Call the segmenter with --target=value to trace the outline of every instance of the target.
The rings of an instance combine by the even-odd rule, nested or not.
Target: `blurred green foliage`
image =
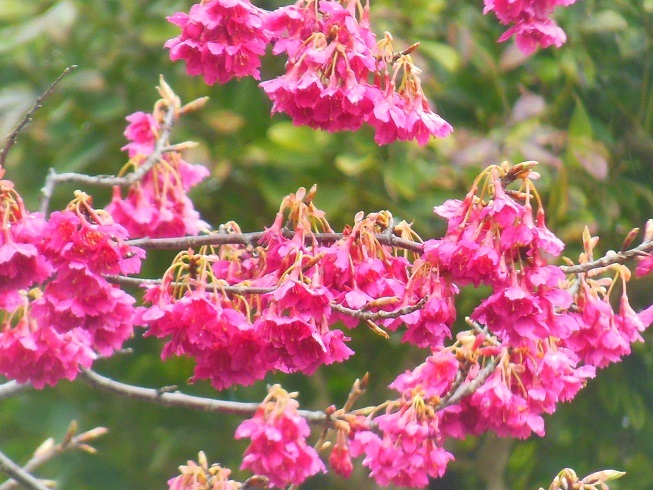
[[[463,196],[480,167],[501,161],[539,160],[540,191],[547,206],[549,225],[568,245],[567,255],[578,256],[580,234],[585,225],[601,237],[602,251],[618,247],[627,232],[653,215],[653,1],[585,0],[558,12],[557,19],[568,35],[568,43],[559,50],[550,49],[525,59],[511,43],[496,44],[502,29],[491,16],[482,16],[482,3],[435,0],[371,0],[376,34],[391,31],[398,50],[420,40],[415,59],[423,70],[423,86],[443,116],[456,127],[453,137],[420,148],[408,142],[377,148],[369,132],[329,134],[292,126],[284,116],[269,117],[270,104],[252,79],[209,88],[199,79],[186,77],[183,65],[171,63],[161,45],[178,32],[164,17],[191,5],[177,0],[0,0],[0,134],[8,134],[35,100],[69,64],[80,67],[62,82],[20,137],[8,160],[7,176],[34,210],[47,170],[116,173],[127,161],[121,150],[126,115],[138,110],[149,111],[157,97],[154,87],[161,73],[185,102],[206,94],[212,98],[206,108],[182,121],[174,133],[174,141],[194,140],[201,144],[186,157],[211,169],[212,177],[193,196],[204,218],[215,225],[234,219],[248,232],[270,224],[284,194],[318,183],[318,202],[336,229],[351,221],[357,211],[391,210],[396,217],[410,221],[424,238],[439,236],[444,224],[432,215],[432,207],[451,197]],[[42,469],[39,474],[59,479],[62,489],[163,488],[178,466],[204,449],[210,459],[235,467],[245,445],[232,439],[238,419],[161,408],[98,394],[79,383],[62,383],[54,389],[27,393],[3,402],[0,418],[0,448],[23,462],[46,436],[61,436],[72,418],[84,429],[104,424],[111,432],[97,443],[100,455],[66,454]],[[509,488],[538,488],[568,465],[581,475],[610,466],[630,473],[611,488],[653,488],[653,347],[644,343],[624,363],[602,371],[575,400],[548,419],[548,437],[506,445],[492,438],[470,439],[451,446],[457,458],[442,481],[433,482],[431,488],[484,488],[493,464]],[[425,353],[365,335],[352,341],[358,355],[346,364],[322,370],[312,377],[269,378],[301,392],[303,406],[322,409],[331,403],[342,404],[354,379],[371,369],[372,383],[363,403],[381,400],[388,381],[423,357]],[[97,369],[123,381],[149,386],[180,385],[186,392],[216,396],[207,385],[185,386],[193,366],[186,359],[159,361],[160,343],[136,337],[130,344],[137,354],[98,362]],[[373,488],[363,472],[357,470],[352,481],[315,479],[305,488]],[[639,280],[632,283],[632,302],[641,307],[651,303],[651,281]],[[250,401],[261,400],[265,386],[223,391],[221,397]],[[482,292],[466,289],[459,302],[459,318],[467,315]],[[152,276],[165,267],[170,255],[151,256],[144,273]],[[264,79],[280,73],[284,62],[268,57],[263,68]],[[72,188],[61,187],[53,204],[63,206],[72,196]],[[100,207],[108,198],[107,192],[88,189]],[[263,0],[255,4],[271,9],[284,2]],[[499,460],[510,449],[504,472]]]

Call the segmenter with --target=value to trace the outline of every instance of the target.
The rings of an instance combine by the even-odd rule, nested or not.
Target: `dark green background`
[[[189,2],[162,0],[98,0],[90,1],[0,0],[0,134],[7,134],[39,95],[68,65],[78,64],[78,70],[64,80],[20,137],[8,160],[6,177],[13,180],[31,209],[35,209],[47,169],[114,174],[124,165],[124,117],[132,112],[152,110],[159,73],[163,75],[185,102],[206,94],[212,98],[205,109],[184,119],[175,130],[173,141],[194,140],[201,144],[186,159],[208,165],[213,176],[192,195],[204,218],[215,225],[234,219],[248,232],[270,224],[284,194],[318,183],[317,205],[325,210],[334,228],[340,228],[359,211],[390,210],[395,216],[412,222],[424,239],[441,235],[444,223],[432,216],[432,208],[448,197],[462,197],[480,167],[503,161],[540,160],[540,189],[547,207],[550,227],[568,244],[567,255],[577,258],[583,226],[601,236],[601,252],[618,247],[627,232],[653,215],[653,0],[585,0],[558,12],[556,18],[570,38],[564,48],[544,50],[525,60],[511,43],[496,44],[502,29],[491,15],[482,16],[482,1],[372,0],[374,31],[391,30],[399,50],[419,40],[422,44],[414,58],[423,70],[423,88],[444,117],[455,126],[454,136],[421,148],[407,142],[378,148],[367,130],[354,134],[328,134],[292,126],[284,116],[269,117],[270,104],[252,79],[211,87],[185,75],[183,64],[170,62],[161,45],[178,31],[163,18],[191,6]],[[38,474],[59,480],[61,489],[166,489],[165,481],[176,474],[176,467],[204,450],[210,459],[236,468],[246,444],[231,438],[239,420],[228,417],[162,408],[96,393],[80,382],[63,384],[3,401],[0,411],[0,449],[22,462],[48,436],[60,437],[72,418],[85,430],[100,424],[111,430],[98,444],[99,455],[66,454],[44,467]],[[547,437],[509,443],[485,436],[451,444],[457,460],[433,489],[533,489],[547,485],[558,471],[568,465],[582,474],[609,467],[629,472],[614,488],[653,489],[653,352],[647,343],[621,364],[602,371],[574,401],[547,419]],[[387,384],[400,371],[419,363],[426,353],[375,338],[361,329],[351,344],[358,354],[350,362],[319,371],[314,377],[270,377],[290,390],[299,390],[303,407],[321,409],[332,403],[342,404],[354,379],[371,370],[371,388],[362,403],[381,401]],[[205,384],[185,386],[193,366],[185,360],[159,361],[160,342],[138,336],[128,344],[137,353],[96,363],[97,370],[124,381],[147,386],[180,385],[185,392],[257,402],[264,396],[265,384],[216,393]],[[364,472],[356,471],[353,481],[313,479],[304,488],[375,488]],[[639,309],[651,303],[651,280],[631,283],[631,300]],[[152,278],[166,267],[171,255],[151,254],[143,273]],[[470,312],[482,292],[466,289],[458,302],[460,319]],[[262,73],[268,78],[280,73],[284,62],[266,57]],[[73,186],[59,188],[53,205],[62,207],[72,196]],[[107,190],[84,189],[95,195],[98,207],[107,202]],[[283,2],[256,2],[269,10]]]

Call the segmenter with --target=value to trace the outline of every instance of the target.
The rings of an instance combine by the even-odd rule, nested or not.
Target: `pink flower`
[[[11,326],[6,320],[2,327],[2,333],[0,333],[0,371],[3,375],[20,383],[30,382],[36,389],[42,389],[46,384],[53,386],[62,379],[73,380],[79,372],[79,366],[90,367],[96,356],[90,347],[92,343],[89,333],[80,328],[61,333],[52,328],[43,328],[37,325],[35,320],[24,315],[15,326]]]
[[[485,0],[484,14],[493,11],[502,24],[515,24],[498,39],[500,43],[515,35],[517,45],[524,54],[529,55],[539,46],[545,48],[552,45],[559,47],[566,41],[566,36],[563,30],[549,17],[557,5],[568,6],[572,4],[577,0]]]
[[[278,384],[269,388],[269,394],[260,406],[253,418],[243,421],[237,429],[235,435],[236,439],[248,438],[252,440],[245,453],[241,469],[249,469],[256,474],[266,476],[274,487],[284,487],[290,484],[299,485],[307,478],[319,472],[326,472],[324,465],[313,448],[307,445],[306,438],[311,432],[305,419],[298,415],[297,411],[299,404],[284,390]]]
[[[452,455],[440,446],[439,418],[429,414],[427,410],[421,411],[419,402],[405,401],[397,412],[381,415],[375,419],[382,433],[382,437],[370,431],[357,431],[350,445],[353,456],[366,454],[362,464],[370,469],[370,475],[380,486],[394,485],[417,488],[423,488],[428,485],[429,477],[439,478],[443,475],[449,461],[454,459]]]
[[[155,146],[155,142],[158,136],[159,129],[159,125],[152,115],[140,111],[125,117],[130,124],[127,127],[124,132],[125,137],[131,142],[121,148],[121,149],[128,152],[130,158],[138,154],[144,155],[148,155],[153,152]]]
[[[388,387],[398,391],[404,396],[409,397],[412,390],[418,390],[428,398],[436,396],[441,397],[449,391],[458,372],[460,367],[459,363],[455,356],[451,351],[442,349],[434,352],[421,364],[411,371],[407,371],[396,378]]]
[[[81,263],[71,263],[66,267],[58,267],[56,278],[44,288],[43,295],[32,303],[32,314],[41,329],[53,329],[61,333],[79,329],[88,333],[89,347],[106,356],[121,348],[123,344],[133,333],[133,323],[135,311],[133,305],[135,300],[117,286],[109,284],[103,277],[92,272]]]
[[[130,188],[126,198],[122,198],[120,188],[114,188],[113,199],[106,209],[116,221],[127,229],[130,238],[143,237],[157,238],[176,237],[199,234],[201,230],[208,228],[208,224],[201,220],[199,214],[194,208],[193,204],[184,191],[165,186],[161,193],[152,189],[146,184],[139,183]],[[173,180],[172,176],[168,175],[166,179]]]
[[[242,487],[241,483],[228,479],[232,471],[215,464],[209,467],[203,452],[199,453],[199,464],[189,460],[186,465],[179,466],[180,475],[168,480],[169,490],[238,490]]]
[[[274,363],[269,360],[268,347],[254,327],[240,311],[222,305],[218,296],[206,291],[187,292],[180,300],[174,300],[165,282],[160,286],[149,289],[144,299],[152,303],[151,307],[140,312],[136,322],[149,327],[146,336],[171,337],[164,347],[162,354],[163,359],[173,355],[194,357],[196,363],[193,379],[209,379],[214,388],[221,390],[235,384],[248,385],[263,378],[265,374],[274,368]]]
[[[433,136],[442,138],[448,136],[453,130],[452,126],[442,118],[431,110],[428,101],[422,92],[421,85],[416,77],[412,90],[399,93],[394,90],[394,85],[388,82],[388,88],[383,90],[377,87],[369,88],[370,97],[374,104],[374,110],[369,113],[366,122],[375,129],[375,141],[381,146],[397,140],[402,141],[416,140],[420,145],[425,145]]]
[[[105,209],[115,221],[126,228],[130,238],[141,237],[157,238],[196,235],[202,230],[208,228],[208,224],[202,221],[186,193],[193,187],[206,178],[210,171],[202,165],[193,165],[185,162],[177,152],[167,152],[162,158],[164,162],[157,162],[140,180],[129,187],[126,198],[122,197],[122,190],[119,186],[114,187],[112,200]],[[163,116],[156,108],[154,115],[138,112],[126,117],[130,123],[125,131],[125,135],[130,142],[122,148],[129,152],[131,164],[136,171],[154,150]]]
[[[502,34],[498,40],[500,42],[504,42],[514,35],[518,48],[526,55],[530,55],[539,47],[546,48],[553,45],[559,48],[566,42],[566,34],[553,20],[546,18],[531,18],[527,20],[519,22]]]
[[[192,6],[188,15],[180,12],[166,19],[182,29],[181,35],[166,42],[165,47],[170,49],[170,58],[174,61],[182,59],[186,61],[186,70],[189,75],[203,75],[205,82],[210,85],[217,82],[223,84],[234,78],[249,76],[259,79],[260,58],[265,52],[269,39],[269,34],[263,26],[264,11],[256,8],[247,0],[211,0]]]
[[[624,356],[631,353],[631,343],[643,340],[640,334],[647,326],[633,310],[630,306],[625,291],[622,295],[618,315],[614,312],[607,298],[603,299],[596,297],[587,284],[583,282],[577,304],[581,312],[573,314],[573,318],[577,321],[578,328],[570,338],[566,339],[564,345],[571,349],[587,364],[601,368],[618,361]]]
[[[27,288],[48,278],[52,272],[52,266],[42,253],[41,244],[44,234],[45,221],[39,213],[28,213],[19,194],[14,190],[14,186],[11,181],[3,179],[4,169],[0,168],[0,305],[10,306],[14,301],[18,290]]]
[[[102,274],[128,274],[140,272],[140,264],[145,255],[144,250],[126,245],[124,241],[127,237],[127,231],[120,225],[114,222],[110,215],[102,214],[96,214],[88,219],[84,217],[79,212],[67,211],[52,213],[44,229],[44,241],[42,247],[45,253],[56,267],[61,266],[65,267],[72,262],[83,264],[95,273]]]
[[[636,270],[637,276],[643,276],[649,274],[653,271],[653,254],[648,254],[639,260]]]
[[[285,34],[279,30],[280,41],[276,41],[275,53],[286,51],[289,56],[285,75],[260,84],[273,102],[272,112],[286,112],[296,125],[304,125],[329,131],[358,130],[373,107],[366,78],[377,67],[373,52],[375,39],[364,16],[359,23],[352,8],[344,7],[337,2],[320,2],[321,16],[315,19],[312,7],[298,10],[297,6],[282,8],[281,12],[273,13],[274,21],[270,24],[276,29],[284,29],[285,33],[297,36],[307,36],[299,42],[289,42]],[[279,26],[278,20],[285,17],[292,21],[290,26]],[[301,13],[304,19],[293,22],[292,18]],[[312,30],[305,29],[306,24],[312,26]]]
[[[27,214],[0,231],[0,294],[27,288],[48,278],[54,269],[40,250],[40,243],[44,234],[45,221],[39,214]]]

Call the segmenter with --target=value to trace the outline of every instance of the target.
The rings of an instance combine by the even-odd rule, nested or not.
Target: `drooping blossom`
[[[126,197],[123,197],[121,187],[114,187],[112,200],[106,208],[115,221],[126,228],[130,237],[147,237],[156,238],[195,235],[204,229],[208,229],[208,224],[201,220],[199,215],[187,194],[189,190],[207,177],[209,173],[208,169],[202,165],[188,163],[176,152],[166,152],[143,177],[128,188]],[[125,131],[125,135],[130,142],[122,148],[131,156],[130,165],[136,170],[145,163],[146,159],[153,151],[160,132],[164,115],[158,104],[153,115],[139,112],[126,117],[130,123]]]
[[[140,312],[137,323],[148,327],[147,336],[170,337],[161,354],[164,359],[173,355],[194,357],[196,364],[194,371],[194,379],[209,379],[215,388],[221,390],[234,384],[247,385],[263,378],[274,366],[266,352],[267,346],[254,327],[241,312],[223,305],[220,296],[205,290],[194,291],[189,289],[180,299],[175,299],[168,278],[164,278],[163,285],[151,288],[146,293],[144,300],[153,304]]]
[[[308,4],[301,10],[296,6],[282,8],[280,13],[274,14],[271,25],[275,39],[275,53],[286,52],[289,56],[285,74],[272,80],[263,82],[261,86],[273,102],[272,113],[283,112],[289,115],[295,124],[329,131],[356,130],[360,128],[373,108],[374,103],[366,79],[376,68],[376,61],[373,55],[375,36],[370,30],[367,9],[359,22],[356,17],[355,2],[346,7],[337,2],[321,1],[319,15],[315,15],[314,8]],[[289,26],[279,24],[279,19],[298,13],[306,18]],[[301,36],[294,44],[287,40],[294,36]],[[312,30],[304,29],[307,24],[311,26]]]
[[[25,209],[21,196],[15,191],[12,181],[2,179],[5,170],[0,168],[0,307],[9,307],[16,302],[15,292],[27,288],[48,278],[52,272],[52,267],[46,257],[42,254],[40,244],[44,235],[45,221],[39,213],[30,213]]]
[[[565,345],[577,353],[587,364],[601,368],[618,361],[624,356],[631,353],[631,344],[637,341],[642,341],[641,332],[648,326],[647,322],[643,322],[631,307],[625,289],[622,294],[619,305],[619,310],[615,313],[609,301],[609,297],[600,298],[597,292],[586,282],[582,282],[577,301],[579,312],[573,314],[574,319],[578,322],[578,328],[572,336],[565,340]]]
[[[65,211],[52,213],[44,229],[43,252],[55,268],[56,276],[44,287],[40,296],[31,303],[31,314],[41,329],[53,329],[60,333],[81,329],[87,334],[90,348],[105,356],[121,348],[123,343],[133,334],[134,307],[135,299],[114,284],[108,282],[103,274],[125,274],[138,273],[145,254],[143,250],[126,244],[127,231],[115,222],[108,213],[92,208],[90,197],[77,191],[76,198]]]
[[[540,436],[544,436],[545,428],[543,414],[550,414],[554,412],[558,403],[571,400],[595,373],[594,367],[583,364],[573,351],[565,347],[557,340],[551,338],[535,342],[526,340],[518,348],[504,349],[498,356],[498,366],[470,397],[462,399],[456,410],[445,413],[442,423],[443,430],[455,437],[462,437],[466,434],[481,434],[490,430],[503,437],[528,438],[534,433]],[[480,373],[480,367],[476,366],[469,371],[469,379],[474,379]]]
[[[307,478],[326,470],[316,451],[305,440],[311,434],[307,421],[296,412],[300,404],[278,384],[269,388],[269,393],[252,418],[242,422],[237,429],[235,435],[236,440],[246,438],[251,440],[243,459],[241,469],[248,469],[256,474],[265,476],[269,479],[271,486],[282,488],[290,484],[299,485]]]
[[[415,140],[422,146],[433,137],[446,137],[452,130],[451,126],[432,110],[422,90],[418,70],[407,55],[393,55],[390,35],[378,44],[369,22],[369,5],[362,6],[356,1],[349,2],[321,1],[315,5],[301,2],[279,9],[269,14],[266,22],[272,34],[275,54],[285,53],[289,56],[284,75],[260,84],[273,103],[272,112],[283,112],[289,115],[295,125],[304,125],[329,131],[358,130],[365,122],[375,128],[375,141],[381,145],[397,141]],[[388,74],[387,63],[393,64],[392,74]]]
[[[223,84],[234,78],[249,76],[259,79],[260,58],[265,52],[269,39],[269,34],[264,27],[263,19],[266,12],[253,6],[249,0],[212,0],[193,5],[188,14],[179,12],[166,19],[181,28],[181,34],[165,43],[165,47],[170,49],[170,57],[172,61],[185,60],[188,75],[202,75],[207,84],[212,85],[217,82]]]
[[[410,55],[402,55],[393,63],[391,75],[385,67],[375,76],[375,84],[369,88],[371,98],[374,104],[374,110],[369,113],[366,122],[375,129],[375,140],[377,144],[383,145],[396,141],[406,141],[415,140],[421,145],[425,145],[433,137],[443,138],[449,135],[453,130],[452,126],[430,108],[430,104],[423,92],[419,75],[421,71],[413,64]],[[400,85],[395,84],[398,78],[403,79]]]
[[[531,54],[539,47],[545,48],[553,45],[559,47],[566,42],[566,36],[564,32],[550,17],[557,6],[569,6],[577,0],[485,0],[484,14],[493,11],[502,25],[515,24],[500,36],[499,42],[503,42],[514,36],[518,47],[526,56]]]
[[[429,477],[438,478],[444,474],[448,462],[454,459],[452,455],[442,447],[442,440],[439,429],[439,417],[425,404],[419,394],[409,400],[403,400],[400,408],[395,412],[382,415],[374,418],[382,435],[378,435],[371,431],[357,431],[350,445],[352,456],[358,456],[364,454],[363,465],[370,469],[370,475],[380,486],[395,485],[416,488],[425,488],[429,482]]]
[[[180,475],[172,478],[167,482],[170,490],[238,490],[242,488],[242,484],[230,479],[231,470],[214,464],[209,467],[204,453],[200,452],[198,458],[198,462],[188,460],[187,464],[179,467]]]
[[[37,319],[30,317],[27,307],[24,305],[24,312],[16,324],[12,324],[10,319],[6,318],[1,324],[0,343],[0,374],[21,383],[31,383],[36,389],[41,389],[46,385],[54,386],[62,379],[74,380],[79,372],[81,366],[89,368],[96,356],[92,348],[93,341],[90,333],[79,327],[66,331],[58,331],[57,329],[39,325]]]

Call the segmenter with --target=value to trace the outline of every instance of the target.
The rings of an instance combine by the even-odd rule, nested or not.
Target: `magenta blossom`
[[[170,57],[172,61],[182,60],[186,61],[186,70],[189,75],[202,75],[207,84],[212,85],[217,82],[223,84],[234,78],[249,76],[259,79],[260,58],[265,52],[269,39],[269,34],[263,27],[264,11],[255,7],[247,0],[211,0],[191,6],[189,14],[179,12],[166,19],[181,28],[181,34],[165,43],[165,47],[170,49]]]
[[[241,468],[250,470],[269,479],[271,486],[282,488],[290,484],[299,485],[308,477],[320,472],[326,472],[324,465],[313,448],[306,443],[310,430],[306,420],[297,414],[299,403],[277,384],[269,388],[269,394],[260,406],[253,418],[243,421],[237,429],[235,435],[236,439],[248,438],[252,440],[245,453]]]

